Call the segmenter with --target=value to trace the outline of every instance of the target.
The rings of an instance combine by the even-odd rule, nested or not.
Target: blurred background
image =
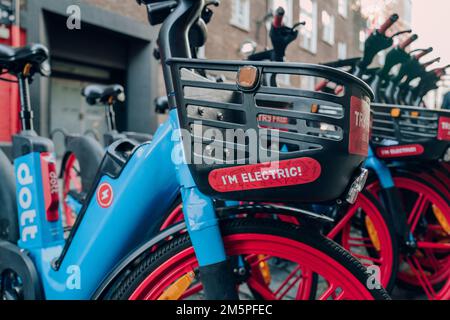
[[[31,100],[35,107],[36,128],[41,135],[48,135],[53,129],[62,127],[71,132],[83,132],[91,127],[101,132],[105,129],[104,112],[100,107],[87,106],[80,94],[82,87],[89,83],[121,83],[126,89],[127,101],[116,109],[119,130],[154,132],[159,122],[154,110],[153,100],[164,93],[160,64],[153,56],[158,30],[148,25],[145,7],[138,6],[135,0],[0,0],[0,43],[18,46],[34,42],[42,43],[49,47],[51,55],[52,78],[37,77],[31,88]],[[244,59],[240,49],[243,43],[254,43],[260,50],[270,45],[267,22],[263,19],[266,14],[280,6],[286,9],[286,25],[305,20],[306,25],[300,29],[300,37],[288,48],[287,61],[318,63],[361,56],[365,39],[374,27],[378,26],[392,13],[400,14],[400,20],[390,32],[411,28],[420,36],[411,49],[433,46],[435,50],[429,58],[442,57],[440,65],[447,65],[450,61],[450,48],[446,18],[450,10],[450,1],[446,0],[234,0],[223,0],[219,8],[214,8],[214,16],[208,27],[209,32],[206,46],[200,49],[199,56],[214,59]],[[12,133],[18,130],[18,97],[16,84],[0,82],[0,146],[9,147]],[[428,94],[426,101],[428,108],[440,108],[443,96],[449,89],[449,77],[440,83],[439,89]],[[73,12],[74,4],[79,12],[81,20],[81,29],[69,29],[66,22]],[[385,56],[379,55],[375,63],[382,63]],[[304,87],[313,88],[315,83],[304,83]],[[293,80],[286,77],[283,82],[288,83]]]

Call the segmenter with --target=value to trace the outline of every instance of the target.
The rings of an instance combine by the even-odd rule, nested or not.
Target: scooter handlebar
[[[417,40],[418,39],[418,35],[416,34],[414,34],[400,44],[399,47],[404,50],[407,47],[413,42]]]
[[[399,17],[399,15],[398,14],[394,14],[390,16],[378,30],[379,33],[384,34],[385,34],[387,30],[391,27],[392,27],[393,24],[398,21]]]

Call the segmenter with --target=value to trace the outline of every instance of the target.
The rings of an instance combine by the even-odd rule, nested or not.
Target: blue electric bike
[[[273,220],[240,215],[239,208],[215,209],[213,199],[237,200],[300,201],[316,203],[346,199],[362,188],[364,177],[360,168],[367,154],[370,88],[360,80],[348,74],[328,67],[300,64],[199,60],[191,59],[187,33],[192,24],[198,21],[204,2],[200,0],[158,1],[137,1],[146,5],[151,25],[162,24],[159,39],[166,88],[171,109],[168,121],[158,129],[152,142],[138,145],[127,139],[116,141],[108,148],[93,184],[69,237],[65,241],[59,209],[57,179],[52,141],[37,135],[33,128],[33,114],[29,97],[29,82],[45,63],[48,53],[44,46],[34,45],[16,49],[0,45],[0,66],[18,79],[21,96],[21,113],[22,131],[12,138],[20,240],[16,243],[0,241],[1,298],[12,299],[179,299],[202,293],[207,299],[238,299],[245,285],[252,297],[270,299],[284,298],[287,294],[296,299],[384,299],[389,298],[380,286],[371,282],[365,268],[335,243],[321,236],[314,228],[314,221],[327,222],[330,218],[299,209],[273,206],[273,212],[305,217],[300,226]],[[343,84],[346,89],[342,96],[282,88],[265,87],[260,80],[266,74],[283,73],[324,77]],[[289,261],[296,284],[276,289],[268,286],[266,270],[272,259]],[[185,222],[158,233],[158,221],[169,209],[180,192],[182,197]],[[340,138],[332,139],[310,134],[308,121],[327,122],[342,128]],[[218,83],[191,76],[191,69],[225,71],[236,75],[234,82]],[[215,139],[226,129],[252,129],[258,140]],[[262,128],[257,119],[260,113],[294,120],[274,128]],[[311,113],[311,105],[332,105],[343,111],[337,117]],[[291,152],[281,152],[275,147],[281,144],[289,144]],[[313,288],[317,275],[324,280],[319,288]],[[357,112],[362,116],[356,120],[351,116]],[[213,141],[222,143],[222,147],[215,146]]]

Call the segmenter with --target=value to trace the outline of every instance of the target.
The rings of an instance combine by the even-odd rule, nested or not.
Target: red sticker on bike
[[[350,121],[349,144],[349,153],[364,156],[368,155],[369,138],[370,124],[370,107],[369,103],[365,100],[360,99],[354,96],[351,97],[350,112]]]
[[[228,192],[257,189],[271,188],[305,184],[310,183],[318,179],[321,173],[321,166],[319,162],[312,158],[307,157],[295,159],[285,160],[277,162],[270,162],[258,164],[233,167],[228,168],[216,169],[210,172],[208,179],[210,185],[216,192]]]
[[[42,181],[45,208],[46,216],[47,221],[53,222],[58,221],[59,217],[59,197],[58,176],[56,170],[56,162],[54,154],[48,152],[44,152],[40,154]]]
[[[441,117],[440,116],[439,121],[438,138],[439,140],[443,140],[450,141],[450,117]]]
[[[101,183],[97,190],[97,194],[96,196],[98,204],[103,208],[108,208],[111,204],[113,200],[113,190],[110,184],[108,183]]]
[[[400,157],[420,155],[424,152],[424,149],[422,145],[418,144],[410,144],[412,145],[393,146],[383,147],[377,148],[376,152],[378,157],[383,158],[389,158]]]

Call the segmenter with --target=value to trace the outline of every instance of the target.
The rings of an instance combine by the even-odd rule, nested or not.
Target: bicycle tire
[[[227,240],[227,236],[242,235],[260,235],[272,236],[289,241],[293,241],[297,243],[311,248],[322,255],[329,257],[336,265],[339,264],[352,280],[359,282],[358,287],[366,290],[365,295],[370,296],[371,299],[380,300],[386,300],[390,299],[385,290],[381,287],[369,288],[367,286],[370,276],[362,265],[346,251],[334,242],[301,226],[283,223],[269,219],[234,219],[221,221],[221,229],[225,243]],[[192,248],[188,233],[183,233],[167,241],[153,252],[148,252],[144,253],[128,266],[122,274],[117,277],[104,296],[105,299],[129,299],[136,290],[143,282],[146,279],[165,262],[177,254]]]

